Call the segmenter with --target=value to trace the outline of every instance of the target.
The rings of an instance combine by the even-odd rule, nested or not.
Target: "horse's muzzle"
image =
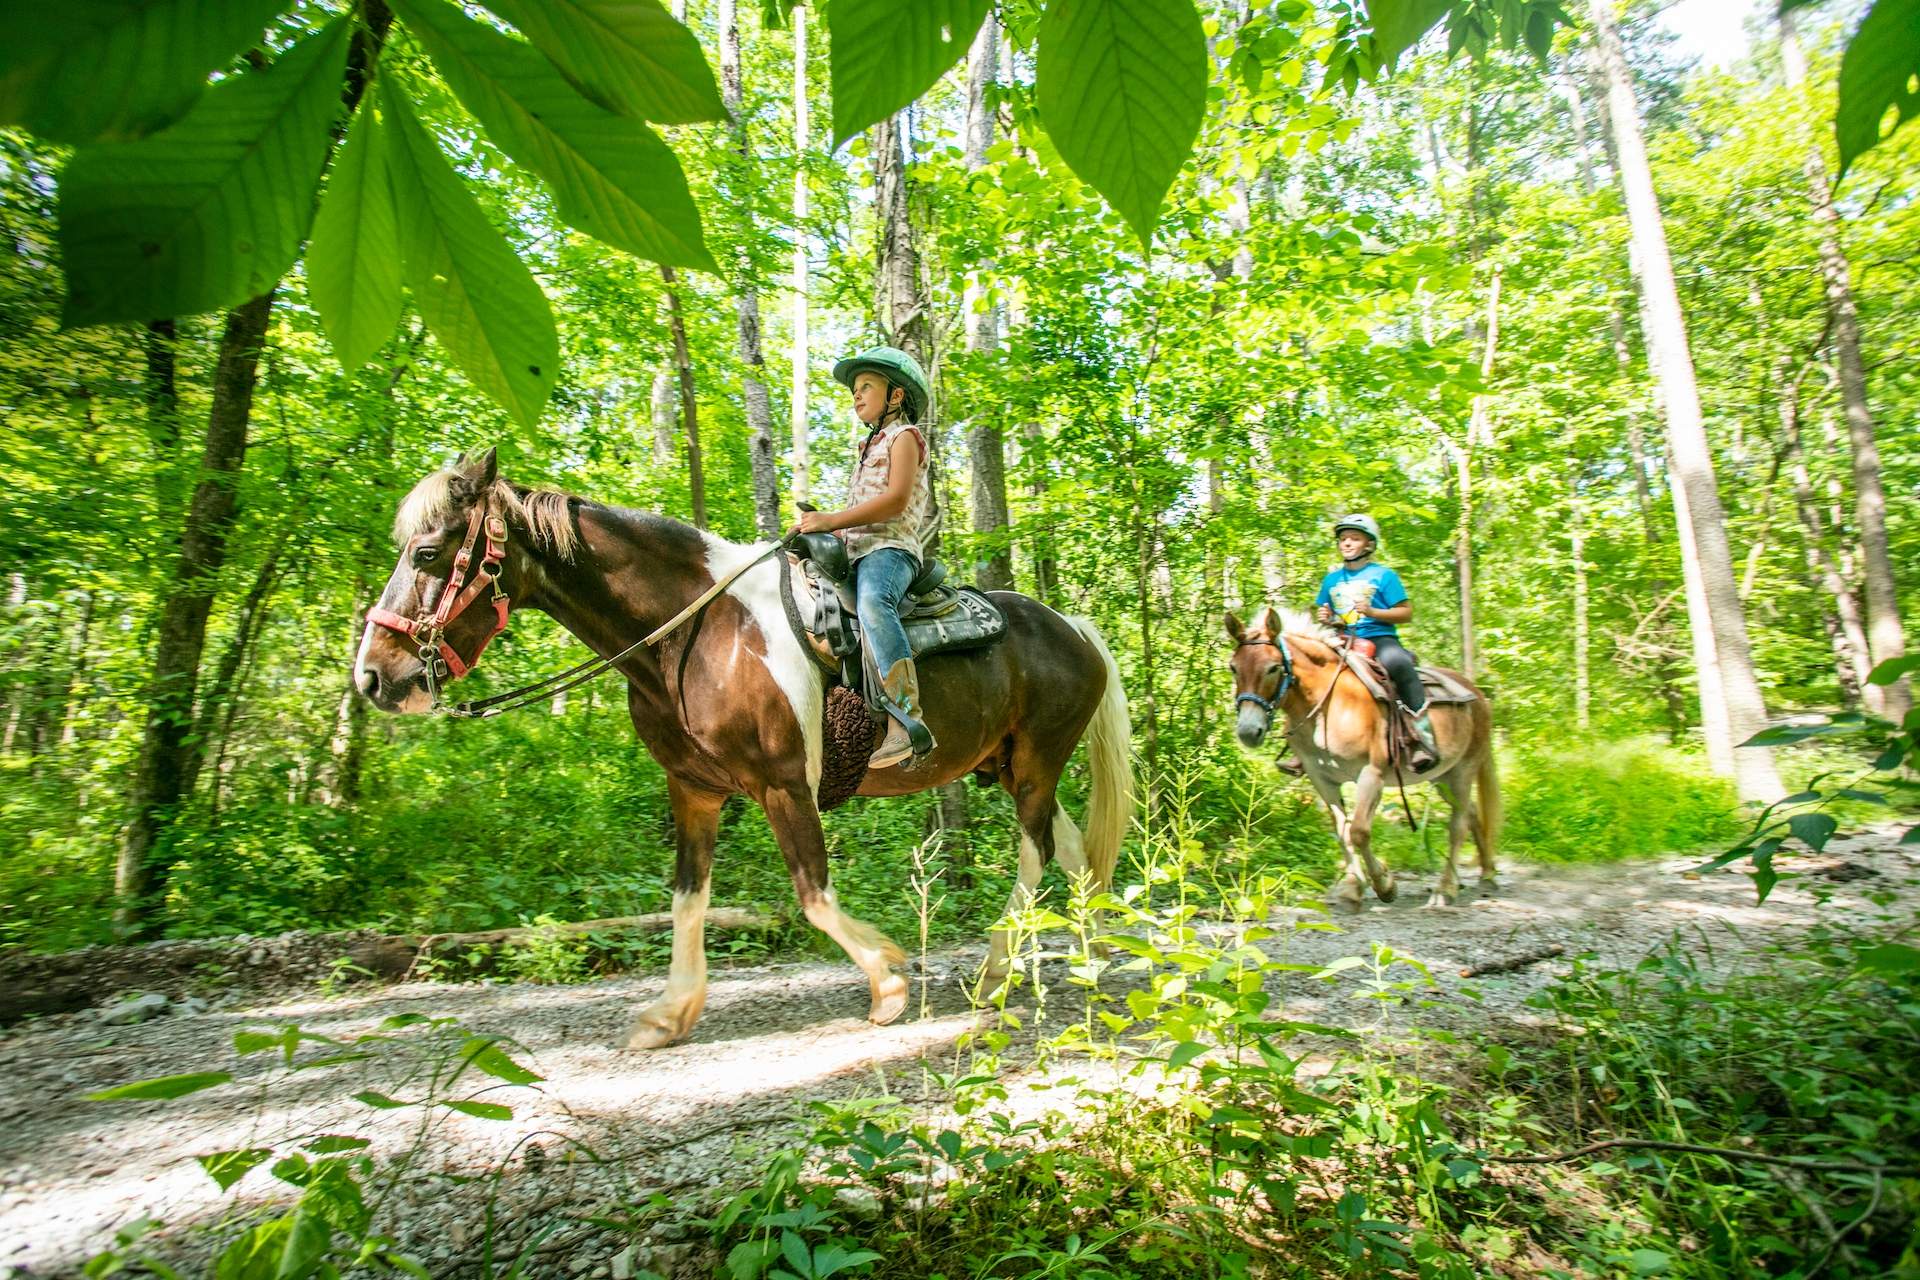
[[[1262,744],[1270,729],[1270,720],[1266,713],[1254,706],[1243,706],[1238,714],[1236,726],[1236,736],[1241,745],[1248,748],[1257,748]]]

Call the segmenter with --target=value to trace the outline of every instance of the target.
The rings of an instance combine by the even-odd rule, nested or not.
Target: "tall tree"
[[[1589,0],[1599,64],[1606,80],[1610,127],[1614,137],[1646,311],[1647,338],[1661,387],[1673,468],[1676,512],[1684,532],[1690,532],[1702,599],[1689,620],[1697,635],[1706,629],[1718,668],[1736,785],[1742,799],[1769,803],[1784,794],[1768,748],[1751,748],[1735,753],[1731,748],[1763,730],[1767,714],[1751,658],[1744,609],[1738,596],[1724,514],[1702,415],[1692,359],[1664,227],[1639,122],[1639,113],[1615,21],[1612,0]]]
[[[757,267],[752,250],[756,184],[745,110],[736,0],[718,0],[722,100],[730,118],[734,154],[732,202],[740,220],[742,234],[734,265],[736,276],[737,355],[743,367],[742,394],[750,432],[749,456],[757,530],[764,537],[776,537],[781,533],[777,478],[771,430],[771,410],[765,380],[765,363],[761,349]]]
[[[999,421],[991,414],[976,415],[969,430],[971,525],[977,535],[1003,535],[1010,523],[1005,474],[1005,441]],[[992,146],[1000,37],[999,23],[991,13],[981,26],[968,56],[967,109],[964,160],[970,174],[979,175],[987,168],[987,150]],[[989,301],[991,260],[969,268],[962,302],[969,354],[983,356],[998,351],[1001,342],[1002,306],[998,300]],[[975,569],[976,585],[985,590],[1013,590],[1014,583],[1011,550],[1002,542],[980,558]]]
[[[810,368],[809,335],[808,175],[807,170],[810,125],[807,86],[807,7],[797,5],[791,12],[793,51],[792,85],[795,165],[792,198],[793,251],[792,274],[793,305],[791,394],[792,484],[796,501],[805,502],[811,500],[811,471],[808,409]]]
[[[1809,128],[1804,163],[1808,194],[1817,228],[1826,307],[1852,461],[1855,513],[1860,537],[1868,635],[1872,661],[1877,665],[1905,655],[1904,638],[1887,528],[1886,502],[1873,417],[1868,402],[1865,363],[1862,356],[1860,324],[1851,278],[1851,267],[1841,242],[1841,220],[1832,195],[1821,144]],[[1785,9],[1778,14],[1785,81],[1790,88],[1801,89],[1807,84],[1806,61],[1798,37],[1794,15]],[[1862,693],[1867,707],[1898,722],[1912,704],[1910,684],[1905,678],[1890,686],[1867,685]]]

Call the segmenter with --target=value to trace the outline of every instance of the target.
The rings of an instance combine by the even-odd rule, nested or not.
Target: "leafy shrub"
[[[1547,862],[1608,861],[1697,848],[1734,837],[1742,829],[1738,800],[1729,781],[1712,776],[1700,759],[1645,737],[1621,742],[1557,748],[1529,747],[1509,754],[1502,777],[1506,814],[1502,845],[1514,855]]]

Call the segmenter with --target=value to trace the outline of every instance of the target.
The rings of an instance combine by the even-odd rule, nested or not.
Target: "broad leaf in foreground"
[[[153,134],[181,120],[202,96],[209,76],[259,40],[266,25],[288,0],[59,0],[55,3],[8,6],[0,52],[0,125],[19,125],[41,137],[72,144],[129,141]]]
[[[835,147],[919,98],[966,52],[992,5],[990,0],[829,0],[824,13],[829,30],[834,143]]]
[[[1895,127],[1920,114],[1920,90],[1913,87],[1915,77],[1920,77],[1920,0],[1876,0],[1843,54],[1838,80],[1838,100],[1835,123],[1840,159],[1840,176],[1844,176],[1853,161],[1881,140],[1881,123],[1889,108],[1897,110]]]
[[[1415,44],[1435,25],[1448,9],[1447,0],[1368,0],[1366,7],[1375,34],[1377,63],[1383,67],[1391,67],[1400,54]]]
[[[326,192],[316,218],[307,261],[308,289],[337,358],[348,373],[354,372],[380,347],[398,323],[403,305],[397,221],[385,154],[386,139],[372,99],[361,103],[329,176]]]
[[[1078,176],[1099,191],[1127,220],[1144,243],[1150,240],[1165,194],[1191,150],[1204,114],[1209,61],[1204,32],[1191,0],[1053,0],[1042,19],[1038,35],[1037,98],[1041,119],[1063,158]]]
[[[711,70],[696,37],[655,0],[484,0],[486,6],[520,30],[582,93],[615,113],[670,124],[725,119],[725,114]]]
[[[78,150],[60,177],[59,229],[69,289],[63,320],[68,326],[177,317],[229,307],[270,290],[293,264],[306,234],[338,110],[352,19],[341,17],[289,50],[270,68],[233,77],[210,89],[182,122],[143,141]]]
[[[534,48],[468,18],[443,0],[400,0],[398,7],[450,86],[502,150],[550,183],[563,219],[596,238],[635,255],[672,265],[717,270],[705,246],[699,216],[676,157],[646,123],[610,113],[579,95]]]
[[[403,97],[384,77],[380,97],[384,122],[391,130],[385,149],[399,223],[404,276],[424,320],[454,362],[477,387],[529,428],[537,423],[557,375],[558,339],[549,304],[523,262],[482,212]]]

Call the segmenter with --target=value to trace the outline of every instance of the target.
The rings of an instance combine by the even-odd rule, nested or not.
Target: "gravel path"
[[[907,1017],[887,1029],[865,1023],[866,986],[850,964],[811,962],[716,971],[705,1015],[690,1043],[643,1055],[613,1047],[632,1012],[660,989],[660,975],[615,978],[577,986],[403,984],[327,997],[314,992],[207,1010],[176,1004],[152,1021],[110,1026],[96,1012],[48,1017],[0,1035],[0,1279],[71,1275],[123,1225],[146,1214],[170,1225],[156,1253],[200,1269],[216,1235],[200,1228],[277,1185],[260,1170],[223,1198],[192,1156],[305,1132],[362,1134],[383,1158],[415,1147],[418,1111],[373,1111],[345,1096],[368,1085],[321,1071],[260,1084],[273,1055],[234,1057],[233,1032],[288,1024],[337,1037],[367,1033],[396,1012],[455,1017],[471,1031],[509,1036],[544,1083],[487,1095],[514,1107],[509,1122],[452,1115],[419,1149],[380,1221],[436,1274],[478,1274],[486,1197],[494,1193],[509,1236],[556,1223],[531,1274],[624,1278],[643,1266],[692,1276],[711,1265],[669,1229],[636,1242],[577,1222],[585,1213],[644,1202],[653,1190],[690,1198],[755,1180],[760,1154],[801,1129],[807,1101],[886,1094],[933,1113],[943,1104],[927,1073],[954,1067],[954,1038],[974,1024],[963,983],[983,952],[975,946],[930,955]],[[1553,961],[1463,983],[1460,967],[1559,944],[1608,964],[1629,964],[1678,930],[1711,942],[1716,962],[1735,965],[1784,930],[1833,915],[1878,912],[1869,895],[1909,897],[1920,883],[1920,850],[1897,848],[1897,827],[1833,841],[1824,856],[1780,860],[1788,876],[1764,906],[1755,905],[1750,879],[1733,871],[1687,879],[1691,859],[1581,867],[1509,866],[1496,896],[1480,896],[1471,883],[1454,909],[1422,909],[1430,877],[1403,874],[1398,902],[1339,920],[1339,931],[1293,930],[1269,945],[1290,960],[1321,964],[1384,942],[1429,964],[1442,997],[1471,984],[1480,999],[1446,1001],[1418,1016],[1483,1027],[1534,1019],[1523,1000],[1566,968]],[[1352,1026],[1376,1026],[1380,1005],[1352,1000],[1362,968],[1325,983],[1298,976],[1277,987],[1289,1016]],[[84,1093],[141,1077],[231,1068],[238,1082],[174,1101],[90,1103]],[[1060,987],[1012,1060],[1073,1014]],[[592,1148],[598,1160],[568,1160],[573,1142]],[[457,1181],[498,1170],[498,1180]]]

